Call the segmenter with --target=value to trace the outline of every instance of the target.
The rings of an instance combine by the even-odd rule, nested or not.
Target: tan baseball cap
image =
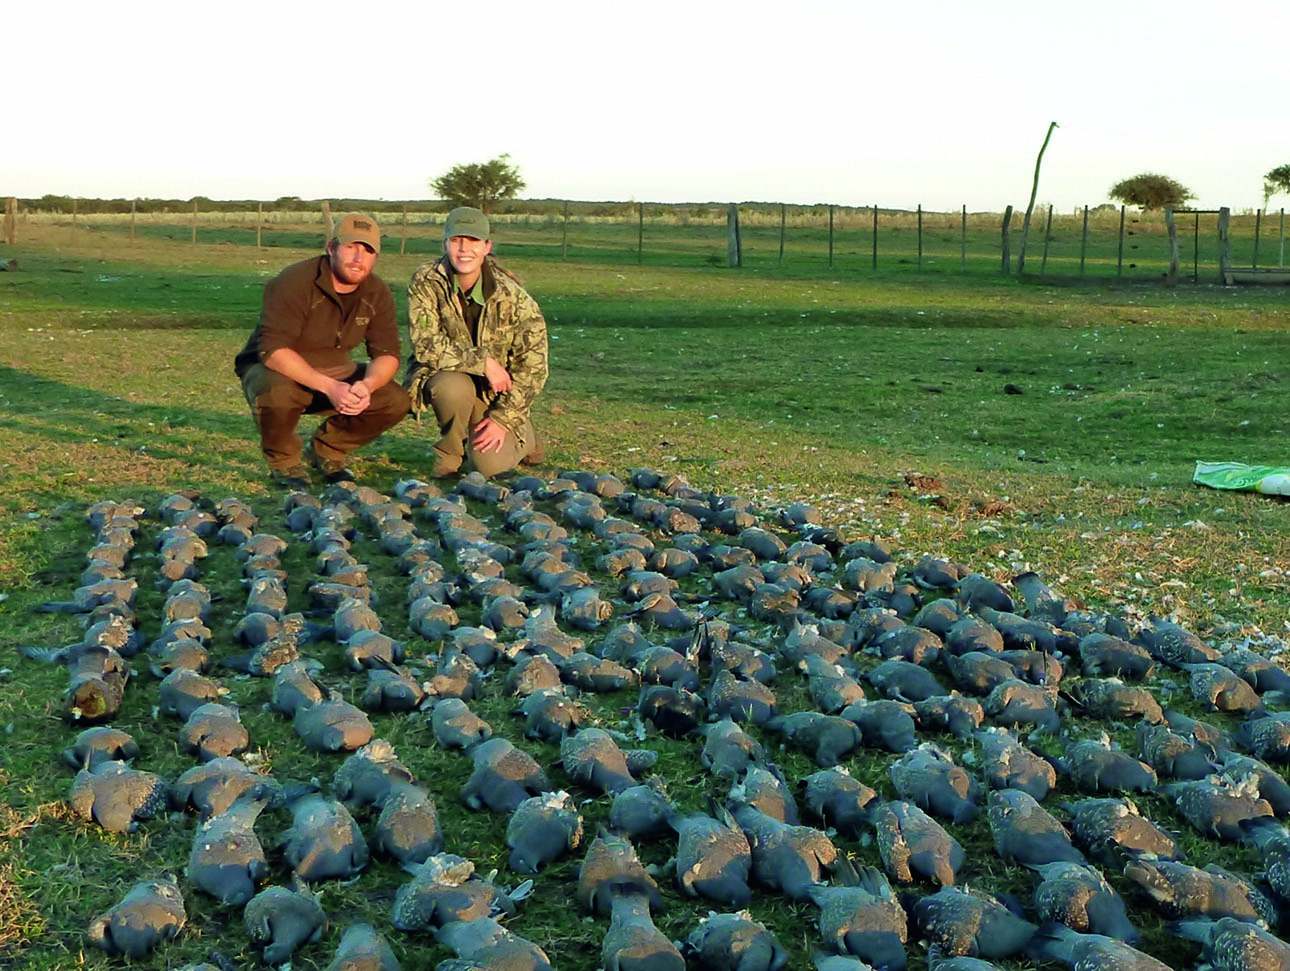
[[[461,236],[482,240],[490,239],[490,223],[485,213],[475,207],[456,207],[449,213],[445,221],[444,234],[445,239]]]
[[[360,242],[370,246],[376,253],[380,253],[380,229],[375,219],[365,213],[348,213],[335,226],[333,238],[340,244]]]

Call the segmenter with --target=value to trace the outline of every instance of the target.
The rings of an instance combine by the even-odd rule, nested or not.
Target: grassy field
[[[1076,599],[1136,622],[1166,614],[1219,643],[1284,635],[1290,619],[1290,509],[1280,498],[1200,489],[1190,482],[1197,459],[1286,465],[1280,393],[1290,371],[1285,291],[1006,279],[993,274],[871,272],[866,261],[826,268],[818,235],[809,240],[810,258],[777,267],[769,254],[737,271],[707,265],[706,249],[725,255],[720,231],[684,265],[639,265],[621,233],[596,253],[560,261],[558,229],[499,238],[498,252],[540,301],[550,323],[552,378],[534,416],[546,439],[545,479],[566,468],[626,474],[636,466],[678,473],[699,488],[751,497],[767,511],[804,499],[850,536],[885,538],[907,566],[926,552],[960,561],[1000,581],[1031,567]],[[112,967],[82,939],[89,919],[119,899],[140,873],[183,868],[195,825],[192,818],[153,819],[130,836],[112,837],[73,818],[65,803],[73,774],[58,755],[75,733],[55,716],[66,673],[19,657],[18,645],[62,646],[80,638],[74,619],[30,612],[34,603],[71,594],[91,540],[83,510],[96,499],[134,499],[154,511],[160,498],[184,488],[213,501],[235,494],[254,503],[265,528],[287,536],[278,496],[269,489],[230,361],[254,322],[265,279],[313,250],[303,227],[257,251],[244,230],[201,241],[124,236],[119,227],[39,226],[0,256],[17,258],[20,271],[0,274],[0,393],[8,446],[0,460],[0,722],[6,729],[0,777],[0,968]],[[436,794],[452,849],[507,877],[501,820],[460,807],[454,792],[469,772],[465,757],[435,750],[424,722],[383,716],[378,731]],[[594,968],[605,926],[569,904],[580,851],[546,871],[512,927],[547,948],[557,968]],[[261,763],[280,777],[329,781],[341,759],[309,756],[281,717],[259,710],[269,687],[259,680],[231,681]],[[236,912],[191,893],[188,931],[139,967],[176,967],[220,949],[242,967],[256,963]],[[430,430],[410,419],[358,457],[359,481],[389,493],[398,478],[428,475]],[[193,763],[172,742],[176,723],[152,716],[156,682],[142,668],[119,722],[145,741],[143,767],[172,779]],[[389,901],[405,875],[381,862],[349,885],[326,885],[323,897],[336,929],[362,918],[388,930]],[[814,907],[757,895],[754,908],[805,967],[818,940]],[[698,768],[693,747],[650,739],[675,797],[693,810],[721,790]],[[961,835],[973,858],[972,884],[1029,896],[1030,877],[997,861],[981,819]],[[244,596],[230,549],[214,549],[202,576],[222,597],[211,626],[224,643]],[[407,637],[402,578],[370,538],[358,547],[383,598],[386,632]],[[1182,967],[1195,950],[1167,939],[1156,913],[1135,897],[1132,907],[1153,952]],[[402,305],[407,278],[431,248],[426,238],[402,257],[389,245],[378,266]],[[681,897],[662,876],[672,908],[657,921],[670,938],[682,939],[710,907]],[[388,933],[408,969],[449,956],[427,936]],[[1253,853],[1191,838],[1192,860],[1257,870]],[[498,676],[476,708],[509,737],[520,738]],[[159,628],[154,559],[138,557],[141,627]],[[851,771],[888,795],[887,756],[866,752]],[[338,936],[297,954],[296,969],[325,967]],[[362,687],[343,671],[339,647],[319,649],[338,687]],[[629,697],[591,700],[602,722],[617,726]],[[799,682],[780,679],[781,710],[809,705]],[[815,769],[802,753],[777,750],[775,757],[794,778]],[[310,553],[298,543],[286,561],[292,577],[313,575]],[[267,813],[260,830],[267,847],[290,820]],[[608,811],[603,797],[582,806],[591,833]],[[641,847],[646,862],[666,864],[668,845]],[[519,741],[548,763],[559,757],[553,746]],[[1151,815],[1173,816],[1161,798],[1139,801]],[[877,862],[873,846],[846,845],[866,863]],[[146,551],[158,525],[150,520],[139,547]],[[415,656],[434,647],[411,638]]]

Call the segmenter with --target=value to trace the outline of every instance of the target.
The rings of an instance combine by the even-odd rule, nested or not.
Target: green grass
[[[541,303],[550,322],[552,378],[535,414],[548,446],[544,477],[569,467],[618,473],[644,465],[681,473],[699,488],[746,495],[768,508],[805,498],[851,535],[886,537],[908,566],[926,551],[958,560],[1001,580],[1028,566],[1088,605],[1139,619],[1168,612],[1216,641],[1285,631],[1290,534],[1285,502],[1272,497],[1202,490],[1189,481],[1196,459],[1281,464],[1287,422],[1277,394],[1290,370],[1281,290],[1011,280],[994,274],[871,269],[865,257],[826,267],[817,233],[808,260],[773,266],[772,230],[756,229],[762,254],[739,272],[704,265],[708,250],[724,254],[724,230],[686,237],[673,227],[653,227],[682,265],[635,264],[633,226],[560,262],[558,227],[498,248]],[[30,612],[33,603],[70,594],[91,538],[82,513],[96,499],[137,499],[150,508],[175,489],[252,500],[268,529],[286,535],[277,497],[268,488],[230,360],[254,322],[264,279],[310,251],[309,234],[279,236],[260,252],[244,230],[192,246],[181,228],[172,240],[58,226],[13,249],[22,271],[0,274],[0,393],[8,446],[0,464],[0,724],[8,728],[0,759],[0,968],[112,967],[83,942],[88,919],[120,898],[140,873],[184,866],[194,820],[156,819],[129,837],[111,837],[73,818],[64,803],[73,775],[58,757],[75,733],[53,714],[66,674],[18,657],[19,644],[58,646],[80,638],[74,620]],[[501,820],[460,807],[453,792],[468,773],[464,757],[434,751],[425,724],[382,715],[378,730],[436,795],[454,850],[507,877]],[[569,902],[580,851],[547,870],[512,926],[545,946],[563,969],[594,968],[606,922],[585,917]],[[230,681],[261,760],[280,778],[330,778],[340,760],[308,755],[284,720],[261,711],[267,683]],[[348,886],[327,885],[323,895],[336,931],[297,957],[295,968],[325,967],[344,923],[363,918],[388,928],[388,905],[404,875],[382,863]],[[190,930],[140,967],[172,967],[218,950],[251,967],[239,915],[189,892]],[[174,724],[151,716],[156,683],[141,669],[119,722],[144,741],[143,766],[171,779],[193,763],[175,747]],[[431,432],[410,419],[358,457],[361,481],[388,492],[397,478],[426,475]],[[693,810],[725,792],[702,773],[692,746],[651,739],[674,796]],[[754,908],[805,966],[816,939],[814,908],[757,897]],[[965,831],[973,884],[1029,895],[1029,876],[998,863],[983,820]],[[222,648],[244,597],[231,551],[217,547],[203,565],[204,579],[222,595],[211,625]],[[401,577],[370,538],[357,548],[383,598],[382,617],[391,635],[407,636]],[[390,245],[379,266],[402,306],[407,278],[432,246],[423,239],[403,257]],[[680,897],[661,876],[673,907],[658,922],[670,938],[683,938],[709,907]],[[1165,939],[1154,912],[1134,897],[1151,948],[1179,967],[1193,960],[1193,949]],[[427,938],[390,932],[405,967],[429,966],[447,954]],[[475,707],[509,737],[519,736],[498,676]],[[162,594],[151,586],[156,563],[140,556],[141,626],[155,632]],[[853,772],[888,795],[888,755],[865,752]],[[330,681],[351,692],[362,684],[343,670],[338,647],[321,646]],[[314,567],[301,542],[288,556],[296,599]],[[631,696],[590,699],[599,720],[616,726]],[[767,742],[791,777],[815,770],[808,758]],[[1195,858],[1231,861],[1231,850],[1186,834]],[[776,684],[784,711],[809,703],[792,676]],[[258,829],[268,846],[289,820],[267,813]],[[584,805],[589,835],[608,813],[606,799]],[[646,862],[665,865],[670,845],[641,846]],[[1139,800],[1153,818],[1175,818],[1161,799]],[[844,844],[865,863],[877,861],[872,846]],[[554,746],[520,742],[550,764]],[[150,520],[139,547],[146,552],[159,526]],[[1239,869],[1258,869],[1245,851]]]

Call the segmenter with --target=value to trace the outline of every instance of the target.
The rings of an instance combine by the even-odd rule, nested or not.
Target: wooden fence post
[[[917,270],[921,272],[923,261],[923,210],[920,202],[917,207]]]
[[[567,248],[569,217],[569,202],[565,199],[563,210],[562,242],[561,249],[561,261],[567,260]]]
[[[1123,270],[1123,259],[1125,232],[1125,221],[1126,207],[1122,205],[1120,211],[1117,257],[1117,277],[1121,277]]]
[[[828,267],[832,270],[834,259],[834,206],[830,204],[829,209],[828,232]]]
[[[735,202],[728,205],[727,227],[728,263],[729,268],[742,268],[742,256],[739,217],[739,208]]]
[[[400,256],[405,255],[408,223],[408,206],[405,201],[402,208],[402,223],[400,245]]]
[[[961,242],[960,265],[961,272],[966,270],[967,234],[967,213],[966,206],[964,203],[961,208]]]
[[[785,246],[786,214],[786,205],[781,203],[780,208],[781,212],[780,231],[779,246],[778,265],[782,267],[784,258]]]
[[[257,249],[262,249],[263,201],[257,201],[257,208],[256,231],[256,243]]]
[[[1048,208],[1041,259],[1041,268],[1040,275],[1043,276],[1046,271],[1046,263],[1047,263],[1053,216],[1053,207],[1051,203]]]
[[[1192,281],[1195,285],[1199,283],[1198,257],[1199,251],[1199,213],[1195,213],[1193,221],[1193,272]]]
[[[5,243],[11,246],[16,244],[16,225],[17,203],[16,197],[6,197],[5,212],[3,223],[3,238]]]
[[[1089,207],[1085,205],[1083,211],[1083,221],[1080,254],[1080,268],[1079,272],[1081,277],[1085,275],[1085,264],[1088,239],[1089,217]]]
[[[1262,210],[1256,210],[1256,219],[1253,248],[1252,269],[1257,269],[1260,243]]]
[[[872,208],[872,269],[876,270],[878,266],[878,207],[875,203]]]
[[[1166,276],[1166,286],[1177,287],[1179,260],[1179,248],[1177,230],[1172,207],[1164,207],[1164,218],[1168,236],[1170,257],[1168,270]]]
[[[1230,219],[1231,211],[1229,207],[1221,207],[1218,216],[1218,254],[1220,282],[1226,285],[1231,266],[1230,237]]]
[[[1010,227],[1013,211],[1013,205],[1008,205],[1005,210],[1002,223],[1001,256],[1001,264],[1002,272],[1006,275],[1011,272],[1011,252]]]

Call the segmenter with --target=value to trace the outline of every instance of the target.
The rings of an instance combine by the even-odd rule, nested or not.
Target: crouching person
[[[395,306],[388,285],[372,272],[380,250],[380,229],[370,215],[348,214],[339,221],[323,255],[291,265],[265,285],[260,321],[233,363],[261,437],[262,450],[274,482],[288,489],[309,489],[311,465],[327,483],[354,480],[346,464],[349,454],[399,422],[409,411],[408,393],[394,380],[402,357]],[[296,427],[304,413],[325,416],[305,450]],[[365,364],[351,360],[351,352],[362,342],[370,360]]]
[[[542,458],[542,449],[531,420],[531,409],[548,376],[547,326],[537,304],[515,277],[493,259],[489,220],[481,210],[461,206],[448,214],[444,231],[444,256],[417,269],[409,286],[409,326],[412,349],[405,381],[414,414],[432,409],[440,437],[434,448],[433,477],[445,477],[473,468],[488,478]]]

